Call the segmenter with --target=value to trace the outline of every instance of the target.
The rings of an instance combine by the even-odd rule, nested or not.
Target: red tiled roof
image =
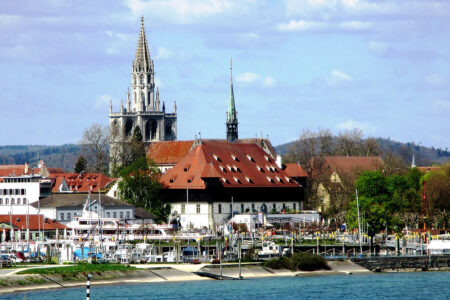
[[[335,170],[339,172],[344,172],[358,170],[376,170],[384,164],[380,157],[374,156],[325,156],[324,158],[325,162],[330,169],[334,171]]]
[[[424,172],[436,171],[440,170],[440,167],[436,166],[425,166],[421,167],[417,167],[417,169],[421,172],[426,173]]]
[[[299,163],[291,163],[289,164],[285,164],[286,168],[285,167],[285,172],[291,177],[308,177],[307,173],[304,170]]]
[[[64,225],[58,222],[48,218],[46,218],[42,215],[28,215],[28,228],[31,230],[36,230],[45,228],[45,230],[51,230],[62,229],[69,228]],[[27,230],[27,215],[23,214],[24,215],[16,215],[15,213],[12,217],[12,224],[16,229]],[[0,223],[6,223],[10,224],[11,219],[11,215],[0,215]]]
[[[265,145],[266,146],[269,153],[273,158],[276,158],[276,153],[269,139],[259,138],[246,138],[244,139],[239,139],[235,142],[240,143],[246,143],[256,144],[262,147]]]
[[[178,162],[173,168],[169,170],[161,177],[161,181],[164,186],[169,189],[205,189],[206,187],[204,179],[211,178],[218,178],[224,187],[300,187],[300,185],[289,177],[286,172],[279,168],[271,157],[263,151],[261,147],[255,144],[228,143],[221,140],[217,141],[211,140],[203,140],[201,144],[197,146]]]
[[[52,192],[57,192],[59,188],[58,181],[60,185],[62,181],[58,178],[63,177],[70,190],[74,192],[87,192],[91,191],[94,192],[98,192],[100,188],[102,190],[111,183],[115,181],[103,174],[99,173],[88,173],[84,174],[74,173],[58,173],[56,174],[50,174],[49,177],[52,178],[56,178],[55,183],[52,188]]]
[[[149,147],[147,153],[147,157],[151,158],[155,163],[160,164],[175,164],[183,158],[190,150],[194,142],[193,140],[189,141],[170,141],[152,142]]]
[[[29,175],[36,174],[40,174],[41,170],[40,168],[32,168],[24,164],[25,165],[0,165],[0,177],[17,176]],[[27,172],[24,171],[28,168]]]

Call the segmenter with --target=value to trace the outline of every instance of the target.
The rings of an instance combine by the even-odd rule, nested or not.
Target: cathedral
[[[128,88],[126,103],[125,108],[122,100],[119,112],[113,112],[112,104],[110,103],[109,115],[110,133],[110,153],[111,157],[124,147],[124,142],[130,141],[132,135],[135,128],[139,126],[146,146],[155,141],[172,141],[177,139],[177,122],[176,101],[174,104],[172,113],[166,112],[166,108],[163,101],[161,105],[158,86],[155,93],[154,70],[154,63],[150,56],[150,53],[144,27],[144,20],[141,16],[141,25],[135,57],[132,63],[131,82],[131,92]]]

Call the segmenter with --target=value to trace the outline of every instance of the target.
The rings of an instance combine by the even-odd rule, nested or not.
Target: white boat
[[[438,239],[431,240],[427,246],[427,250],[429,251],[431,255],[450,255],[450,235],[441,235],[443,236],[438,236]]]
[[[261,259],[269,259],[279,257],[285,255],[286,255],[289,250],[288,248],[284,249],[281,245],[278,245],[271,241],[264,241],[262,244],[262,250],[258,251],[258,257]]]

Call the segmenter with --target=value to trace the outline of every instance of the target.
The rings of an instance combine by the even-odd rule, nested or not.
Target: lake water
[[[259,299],[387,299],[450,299],[450,272],[420,272],[416,273],[375,273],[360,275],[345,275],[273,278],[250,279],[239,281],[212,281],[176,282],[139,284],[131,284],[111,286],[91,286],[91,299]],[[70,289],[51,290],[4,295],[0,295],[0,299],[26,299],[58,299],[85,299],[86,288],[74,288]]]

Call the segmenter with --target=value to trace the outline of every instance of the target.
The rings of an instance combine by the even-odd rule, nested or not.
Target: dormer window
[[[276,180],[277,178],[278,182],[283,183],[285,182],[280,178],[277,176],[276,175]]]
[[[238,162],[239,162],[239,160],[235,155],[231,154],[232,159]]]
[[[233,170],[228,164],[227,166],[228,170],[233,171]]]
[[[292,183],[290,178],[286,176],[285,177],[287,182]]]
[[[219,158],[216,154],[213,154],[214,159],[217,161],[221,162],[220,156]]]
[[[253,184],[253,182],[249,177],[245,177],[247,181],[248,182],[252,184]]]
[[[238,178],[234,177],[232,178],[236,181],[234,182],[241,184],[241,182]]]
[[[249,160],[253,162],[254,162],[256,161],[252,158],[254,157],[251,157],[251,156],[247,154],[248,155],[246,155]]]
[[[189,168],[190,168],[190,164],[186,164],[188,165],[185,165],[184,170],[184,172],[188,172]]]
[[[262,172],[264,173],[265,172],[263,168],[259,166],[257,166],[257,169]]]
[[[268,176],[266,177],[269,182],[274,183],[274,180]]]

